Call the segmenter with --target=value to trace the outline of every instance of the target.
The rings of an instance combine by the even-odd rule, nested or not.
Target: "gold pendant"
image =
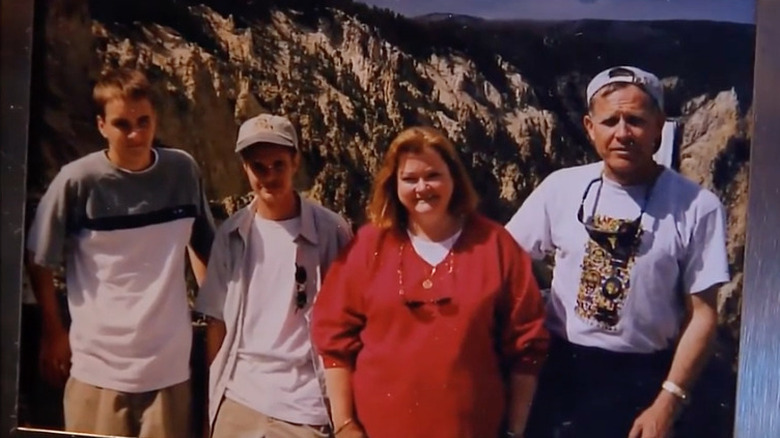
[[[430,280],[432,279],[425,279],[422,283],[423,288],[427,289],[431,289],[433,285],[433,282]]]

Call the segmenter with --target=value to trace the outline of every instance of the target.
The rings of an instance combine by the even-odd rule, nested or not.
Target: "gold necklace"
[[[405,242],[402,242],[399,248],[399,262],[398,269],[399,287],[402,295],[404,294],[403,289],[403,252],[405,248]],[[427,290],[433,288],[433,279],[438,267],[443,263],[440,263],[435,266],[433,266],[429,275],[422,282],[422,287]],[[447,273],[449,274],[453,272],[454,260],[453,245],[445,256],[445,260],[447,265]]]

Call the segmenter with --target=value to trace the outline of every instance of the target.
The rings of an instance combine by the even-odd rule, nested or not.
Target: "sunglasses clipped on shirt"
[[[307,279],[307,272],[304,266],[295,263],[295,302],[296,312],[303,309],[307,303],[306,285]]]
[[[440,306],[449,304],[453,301],[451,297],[442,297],[426,299],[418,299],[414,300],[410,299],[407,299],[405,294],[403,290],[400,290],[400,294],[403,302],[405,306],[412,310],[418,309],[427,304]]]
[[[585,190],[577,213],[577,219],[585,228],[591,240],[603,248],[607,250],[615,262],[621,265],[625,265],[633,252],[639,246],[641,234],[641,220],[644,214],[650,198],[655,183],[655,179],[646,191],[644,201],[638,216],[632,221],[623,223],[615,230],[606,230],[596,227],[591,217],[586,221],[584,218],[584,204],[592,186],[597,182],[603,185],[603,176],[600,176],[590,181]]]

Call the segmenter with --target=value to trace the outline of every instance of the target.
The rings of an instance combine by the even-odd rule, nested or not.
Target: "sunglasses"
[[[423,300],[413,300],[407,299],[404,290],[400,288],[399,293],[403,302],[405,306],[412,310],[418,309],[425,305],[435,305],[439,306],[448,304],[452,302],[452,297],[442,297],[434,298]]]
[[[632,221],[623,223],[615,230],[607,230],[601,229],[595,226],[591,217],[586,221],[584,218],[584,203],[593,185],[598,182],[603,186],[603,177],[600,176],[589,182],[583,194],[577,214],[577,219],[585,228],[591,240],[609,252],[612,257],[614,262],[619,265],[625,265],[632,254],[640,244],[641,230],[641,220],[644,214],[653,188],[654,181],[645,193],[645,198],[641,209],[638,216]]]
[[[307,273],[306,268],[296,263],[295,266],[295,277],[296,289],[295,300],[296,312],[303,309],[307,303],[306,285],[307,277]]]

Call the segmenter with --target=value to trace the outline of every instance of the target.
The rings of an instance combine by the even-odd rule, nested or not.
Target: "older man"
[[[718,287],[729,279],[723,206],[715,195],[654,161],[653,155],[660,145],[664,121],[662,85],[655,75],[634,67],[614,67],[597,74],[587,88],[588,114],[584,116],[584,128],[602,161],[553,172],[529,197],[506,226],[518,242],[537,259],[552,254],[554,259],[547,324],[554,338],[547,367],[543,370],[526,437],[557,437],[644,438],[668,436],[681,406],[689,401],[688,390],[705,361],[716,326],[716,299]]]

